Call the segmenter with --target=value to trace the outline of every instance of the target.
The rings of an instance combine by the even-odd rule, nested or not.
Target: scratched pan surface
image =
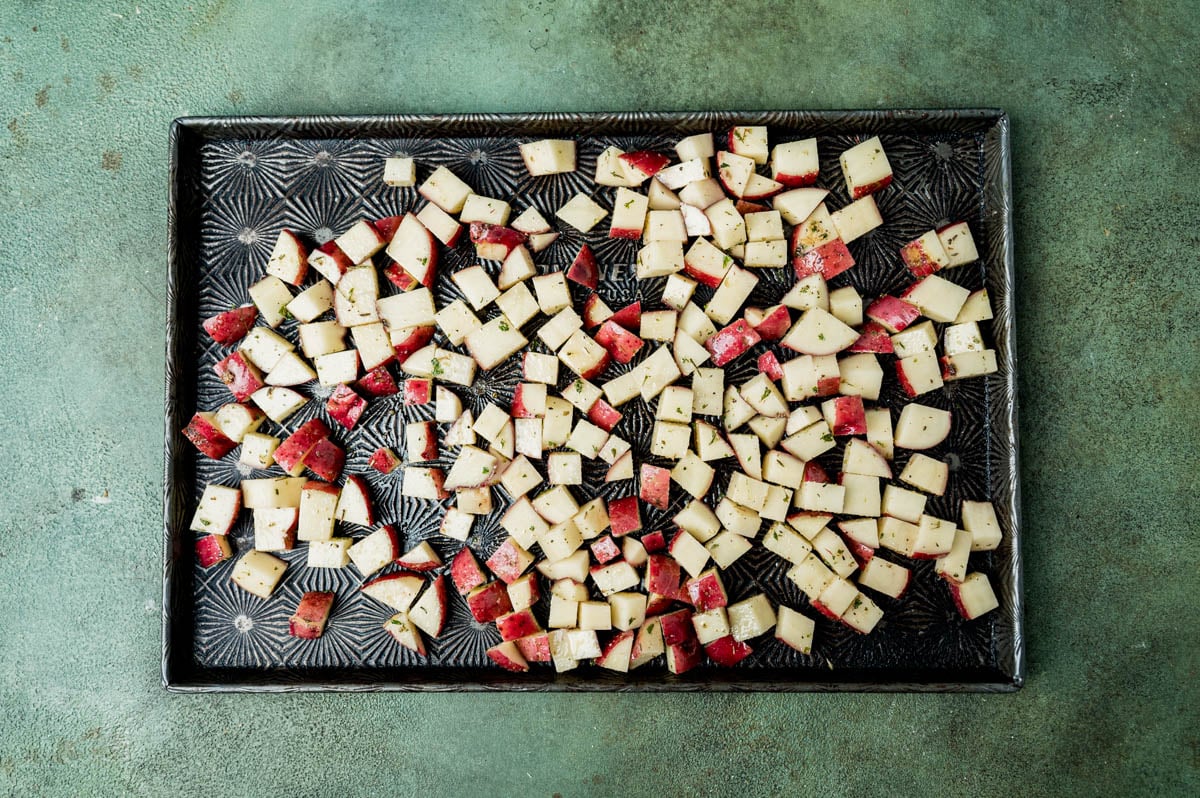
[[[183,119],[171,128],[166,421],[163,685],[176,691],[411,690],[856,690],[1009,691],[1021,686],[1024,674],[1016,409],[1009,122],[999,110],[926,111],[497,115]],[[976,236],[981,259],[943,274],[971,290],[988,287],[996,318],[983,326],[999,358],[999,374],[949,384],[920,401],[952,410],[956,423],[948,440],[930,452],[952,467],[947,493],[928,502],[931,514],[957,520],[962,499],[994,501],[1005,537],[998,551],[971,556],[971,567],[990,576],[1001,608],[974,623],[960,619],[930,560],[913,562],[914,584],[902,601],[872,594],[886,614],[872,635],[863,636],[818,615],[785,575],[786,563],[757,546],[725,572],[732,601],[760,592],[818,619],[812,655],[802,655],[768,636],[751,642],[755,653],[733,669],[705,664],[682,676],[669,675],[661,658],[625,676],[586,666],[563,675],[544,664],[523,675],[500,672],[483,653],[500,639],[493,624],[477,624],[452,588],[448,626],[422,659],[396,644],[380,627],[391,612],[361,595],[355,570],[306,569],[304,546],[280,555],[291,564],[273,599],[264,602],[231,585],[232,559],[206,570],[196,564],[188,522],[206,482],[238,485],[237,450],[216,462],[199,454],[179,433],[194,411],[215,409],[230,398],[211,368],[222,352],[201,330],[202,319],[247,300],[246,288],[258,279],[280,228],[290,228],[319,244],[361,218],[380,218],[420,207],[416,190],[388,188],[381,180],[384,157],[399,152],[417,158],[419,183],[437,165],[446,165],[482,194],[511,200],[515,213],[532,203],[547,217],[579,190],[611,209],[614,190],[592,184],[596,157],[607,145],[668,152],[682,135],[725,131],[733,123],[770,125],[771,142],[818,136],[822,186],[831,189],[831,208],[848,203],[836,154],[869,135],[880,135],[895,172],[894,184],[876,195],[885,225],[849,245],[858,266],[831,281],[831,287],[851,284],[866,298],[899,290],[911,280],[896,254],[901,244],[944,222],[966,219]],[[402,450],[402,423],[432,417],[431,408],[403,406],[399,397],[375,399],[353,432],[332,424],[323,407],[328,391],[312,383],[301,390],[316,398],[283,425],[266,422],[264,430],[282,437],[313,416],[327,421],[347,453],[346,471],[367,478],[380,521],[397,525],[406,549],[426,538],[447,562],[462,544],[437,535],[443,504],[400,497],[400,475],[382,476],[367,467],[365,458],[380,445]],[[636,282],[631,271],[638,243],[608,239],[606,221],[585,235],[558,223],[561,239],[537,257],[542,271],[564,268],[586,240],[604,269],[600,292],[613,308],[638,298],[651,309],[659,304],[662,280]],[[576,139],[579,169],[573,174],[529,178],[517,153],[517,144],[549,136]],[[337,598],[327,631],[317,642],[289,638],[286,621],[302,592],[331,589]],[[520,372],[515,363],[502,365],[458,392],[476,413],[490,400],[506,404]],[[639,462],[659,462],[647,454],[651,412],[638,400],[626,406],[616,432],[632,442]],[[478,520],[467,544],[484,559],[505,537],[496,520],[509,501],[497,488],[495,513]],[[477,261],[465,235],[461,245],[444,254],[435,291],[440,304],[458,295],[447,274]],[[756,271],[761,280],[749,304],[776,302],[793,279],[790,269]],[[585,482],[608,499],[631,493],[632,481],[604,485],[602,464],[585,462]],[[684,497],[673,485],[671,510],[643,509],[646,531],[668,528]],[[886,382],[878,404],[896,408],[903,403],[888,356],[882,356]],[[727,367],[727,381],[739,382],[752,374],[761,345]],[[231,535],[238,553],[253,547],[250,513],[244,513]],[[715,504],[732,468],[722,466],[708,500]],[[821,460],[831,473],[839,470],[842,441]],[[637,364],[612,367],[597,383]],[[908,455],[900,450],[894,464],[898,474]],[[523,328],[531,339],[543,316]],[[293,320],[281,330],[295,341]],[[701,286],[698,302],[712,295]]]

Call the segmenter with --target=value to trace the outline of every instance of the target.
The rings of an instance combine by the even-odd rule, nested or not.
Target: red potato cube
[[[646,613],[647,617],[660,614],[666,612],[672,607],[676,600],[675,598],[654,593],[649,593],[647,600],[647,606]]]
[[[791,326],[792,322],[787,306],[782,305],[776,305],[765,310],[751,307],[746,310],[745,317],[747,321],[762,340],[777,340],[783,337]]]
[[[640,471],[640,488],[639,495],[642,500],[653,506],[665,511],[669,507],[670,470],[649,464],[642,464]]]
[[[589,295],[585,301],[583,316],[584,327],[589,330],[595,328],[609,319],[613,316],[613,312],[601,298],[598,294],[594,294]]]
[[[306,262],[335,286],[345,272],[354,267],[354,263],[338,246],[333,239],[320,245],[309,256]]]
[[[433,391],[432,379],[424,378],[407,378],[404,384],[404,405],[423,405],[428,404],[432,401]]]
[[[861,568],[871,561],[875,554],[875,549],[851,538],[847,537],[846,544],[852,555],[860,568]],[[862,584],[860,579],[860,585]]]
[[[534,561],[534,557],[517,543],[513,538],[509,536],[487,560],[486,564],[493,574],[507,585],[512,583],[519,579]],[[528,633],[524,633],[516,636],[521,637]]]
[[[832,431],[835,436],[854,435],[866,435],[866,426],[865,411],[861,396],[841,396],[828,401],[833,405],[833,416]]]
[[[935,231],[931,231],[900,248],[900,257],[908,268],[915,276],[923,278],[938,271],[948,264],[949,260]]]
[[[657,553],[651,553],[648,559],[644,582],[648,592],[662,596],[672,601],[681,595],[681,571],[678,562],[668,555]],[[646,543],[643,537],[643,545]]]
[[[473,589],[467,594],[467,603],[470,611],[475,620],[481,623],[491,622],[506,614],[510,613],[512,609],[504,583],[495,581]]]
[[[328,438],[323,438],[311,449],[304,459],[304,465],[315,475],[321,479],[330,482],[335,481],[341,474],[344,466],[345,458],[344,450]]]
[[[474,589],[482,585],[487,581],[487,577],[471,549],[465,547],[451,560],[450,575],[460,595],[465,595]]]
[[[390,242],[394,236],[403,219],[403,216],[389,216],[370,222],[379,234],[385,241]]]
[[[393,262],[387,265],[383,270],[383,274],[386,279],[402,291],[406,292],[414,289],[421,285],[419,281],[405,270],[398,264]]]
[[[367,401],[345,384],[339,384],[326,402],[326,410],[333,419],[347,429],[353,429],[367,406]]]
[[[897,333],[907,328],[921,315],[919,310],[914,306],[900,299],[886,295],[874,301],[867,307],[865,314],[868,318],[877,323],[890,333]]]
[[[806,463],[802,482],[830,483],[829,477],[823,467],[815,461],[810,461]]]
[[[948,580],[947,584],[956,607],[965,619],[972,620],[998,608],[999,603],[986,575],[982,573],[976,572],[968,575],[961,584]]]
[[[692,621],[693,611],[689,609],[682,609],[674,612],[659,616],[659,620],[662,630],[664,644],[672,645],[696,641],[696,633]]]
[[[375,517],[373,505],[370,498],[370,494],[366,482],[359,475],[349,475],[339,495],[335,513],[337,520],[362,526],[373,526]]]
[[[860,331],[860,335],[856,342],[847,349],[847,353],[866,353],[889,354],[894,353],[894,346],[889,332],[878,322],[870,321],[863,325]]]
[[[521,232],[505,226],[481,222],[472,222],[469,229],[470,239],[475,245],[478,257],[485,260],[493,260],[502,261],[506,259],[512,250],[525,244],[528,239],[527,234]]]
[[[528,660],[524,657],[519,648],[517,642],[506,641],[489,648],[485,652],[490,659],[503,669],[514,672],[529,672]]]
[[[207,568],[232,557],[232,548],[226,535],[211,534],[198,539],[195,544],[195,553],[201,568]]]
[[[600,564],[605,564],[621,556],[621,550],[617,545],[611,536],[607,535],[592,543],[590,547],[593,555]]]
[[[405,438],[407,459],[411,462],[428,462],[436,460],[438,456],[437,431],[435,422],[430,421],[415,422],[405,425]]]
[[[401,275],[406,275],[417,283],[426,287],[432,287],[437,270],[439,252],[435,237],[416,215],[409,213],[404,216],[389,242],[386,252],[398,268],[387,273],[387,278],[407,292],[416,286],[410,285],[400,285],[407,282]]]
[[[391,343],[396,354],[396,360],[398,364],[403,365],[410,355],[427,346],[433,337],[436,327],[431,325],[407,328],[400,336],[390,334]]]
[[[721,607],[726,607],[729,602],[727,593],[719,574],[716,569],[711,569],[686,582],[686,593],[691,603],[698,612],[704,612]]]
[[[552,658],[549,645],[548,633],[541,632],[514,642],[524,658],[529,662],[550,662]]]
[[[566,272],[565,278],[592,290],[597,290],[599,279],[599,267],[589,246],[585,243],[581,247],[578,253]]]
[[[793,229],[793,264],[797,278],[802,279],[814,274],[821,274],[825,279],[829,280],[853,267],[855,262],[844,241],[839,238],[828,241],[815,248],[805,252],[795,246],[800,227]]]
[[[424,584],[424,578],[412,574],[392,573],[369,580],[361,588],[361,592],[373,599],[400,612],[405,612],[410,608]]]
[[[254,365],[248,362],[240,350],[232,353],[214,365],[214,369],[220,379],[229,389],[238,402],[246,402],[253,393],[265,386],[261,373]]]
[[[538,575],[532,572],[515,580],[507,585],[507,591],[514,610],[520,610],[530,608],[537,604],[541,597],[541,591],[538,580]]]
[[[761,373],[765,374],[772,380],[777,382],[782,379],[783,375],[782,367],[773,351],[768,351],[760,355],[757,364],[758,369]]]
[[[293,614],[289,619],[289,627],[288,632],[290,636],[303,639],[316,639],[322,635],[330,615],[334,599],[334,593],[323,591],[310,591],[304,593]]]
[[[239,445],[221,432],[214,422],[215,414],[206,412],[197,412],[192,418],[182,432],[187,439],[200,451],[211,459],[220,459]]]
[[[615,361],[624,364],[629,363],[645,343],[639,336],[619,325],[611,318],[603,324],[595,337],[596,342],[605,348]]]
[[[399,612],[383,624],[383,629],[401,645],[422,657],[426,656],[426,649],[418,628],[412,623],[406,612]]]
[[[620,155],[619,159],[625,166],[633,169],[646,177],[652,177],[664,168],[671,161],[667,156],[653,151],[641,150]]]
[[[636,301],[617,311],[612,315],[611,320],[625,329],[631,331],[640,330],[642,310],[640,301]]]
[[[204,321],[203,328],[215,342],[225,345],[229,345],[240,341],[254,325],[258,315],[258,309],[253,305],[246,305],[214,315]]]
[[[588,411],[587,416],[589,421],[607,432],[611,433],[616,424],[622,419],[622,414],[601,398],[596,401]]]
[[[530,608],[501,615],[495,622],[503,641],[515,641],[536,634],[542,630]]]
[[[394,378],[383,364],[372,370],[357,381],[357,385],[362,392],[372,397],[380,397],[394,395],[399,393],[399,388]]]
[[[511,414],[513,418],[539,418],[545,416],[545,408],[546,388],[544,384],[536,383],[518,383],[514,391],[511,407]]]
[[[703,653],[698,641],[693,640],[683,643],[668,645],[665,652],[668,671],[676,675],[684,673],[700,665],[703,660]]]
[[[417,572],[424,572],[434,570],[443,564],[439,557],[428,541],[423,541],[395,559],[396,564],[405,569]]]
[[[730,634],[705,644],[704,650],[713,661],[720,665],[727,667],[732,667],[752,654],[754,650],[746,643],[735,640]]]
[[[712,357],[713,365],[717,367],[723,366],[729,362],[747,351],[761,340],[760,336],[749,324],[745,319],[738,319],[709,338],[705,345]]]
[[[275,461],[286,473],[298,475],[306,457],[321,440],[328,438],[331,433],[330,429],[319,419],[312,419],[301,426],[291,435],[281,443],[274,453]]]
[[[637,496],[628,496],[608,502],[608,512],[613,535],[619,537],[638,531],[642,529],[638,500]]]
[[[643,546],[648,553],[653,553],[666,550],[666,541],[665,536],[661,531],[649,532],[640,539]]]
[[[598,666],[626,674],[630,666],[635,639],[635,631],[631,629],[622,632],[611,639],[607,645],[603,648],[601,656],[595,661]]]

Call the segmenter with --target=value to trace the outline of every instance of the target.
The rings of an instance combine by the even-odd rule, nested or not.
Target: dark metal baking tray
[[[240,691],[511,690],[1012,691],[1024,681],[1009,122],[999,110],[916,110],[908,111],[754,112],[183,118],[171,126],[165,434],[163,684],[176,692]],[[972,555],[972,568],[988,574],[1001,602],[999,610],[971,623],[960,618],[930,562],[915,562],[914,586],[901,601],[875,596],[886,615],[872,635],[863,636],[818,616],[813,654],[804,656],[766,636],[749,659],[732,669],[706,665],[673,677],[659,660],[623,676],[590,666],[560,675],[547,665],[518,676],[493,667],[483,652],[499,639],[492,624],[476,624],[456,594],[446,630],[422,659],[395,644],[379,627],[390,613],[359,594],[356,572],[305,569],[303,548],[283,556],[293,564],[272,601],[261,601],[229,583],[233,559],[205,571],[195,563],[188,521],[205,482],[237,483],[236,452],[217,462],[203,457],[179,434],[193,412],[227,402],[227,392],[211,370],[219,351],[201,331],[202,318],[246,300],[245,288],[259,276],[278,231],[285,226],[321,242],[361,217],[378,218],[415,208],[416,190],[388,188],[381,180],[383,158],[397,152],[416,156],[421,180],[435,165],[447,165],[483,194],[534,204],[547,216],[578,189],[611,206],[611,190],[590,185],[596,157],[607,145],[664,150],[685,134],[726,131],[734,123],[769,125],[773,142],[817,135],[820,141],[822,185],[830,189],[832,208],[848,202],[836,155],[865,136],[880,134],[896,173],[893,185],[876,195],[886,225],[850,245],[859,266],[833,280],[871,296],[896,290],[910,279],[897,257],[899,245],[940,223],[966,218],[976,236],[982,258],[946,275],[972,290],[987,285],[997,317],[989,324],[1001,371],[988,377],[952,383],[921,401],[954,410],[956,431],[932,453],[952,464],[949,490],[928,503],[931,513],[956,520],[961,499],[990,499],[995,503],[1005,537],[997,552]],[[367,475],[382,521],[397,523],[408,547],[425,538],[445,557],[460,545],[436,534],[440,505],[400,497],[397,476],[382,477],[367,469],[364,457],[378,445],[398,445],[402,421],[428,416],[395,398],[376,399],[355,431],[335,435],[348,450],[347,472]],[[560,269],[586,239],[607,271],[601,290],[619,300],[659,293],[629,276],[637,243],[609,239],[604,223],[586,235],[569,230],[537,260]],[[726,573],[735,600],[757,591],[814,615],[777,558],[757,546]],[[548,136],[574,138],[579,150],[577,173],[537,179],[527,177],[516,144]],[[334,590],[338,598],[328,630],[317,642],[287,637],[287,618],[301,593],[314,589]],[[505,395],[518,378],[515,369],[500,367],[463,394],[468,406]],[[493,519],[478,524],[468,544],[485,557],[504,537]],[[438,296],[454,292],[445,274],[475,259],[468,241],[445,255]],[[649,416],[627,406],[625,436],[636,441]],[[323,402],[315,400],[285,425],[290,430],[309,417],[324,416]],[[252,547],[252,531],[245,517],[232,533],[239,551]],[[894,406],[902,400],[890,376],[879,403]],[[791,270],[759,273],[776,293]],[[748,376],[753,358],[730,364],[730,380]],[[646,529],[667,527],[671,513],[649,512]],[[824,459],[840,463],[840,446]]]

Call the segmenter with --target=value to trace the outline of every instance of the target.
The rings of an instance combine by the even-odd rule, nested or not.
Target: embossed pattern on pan
[[[1010,161],[1007,117],[997,110],[951,111],[779,112],[664,114],[589,114],[183,119],[171,130],[166,421],[163,682],[175,691],[406,690],[1013,690],[1024,680],[1015,371]],[[199,327],[205,317],[245,300],[281,227],[292,228],[319,243],[358,220],[400,213],[419,205],[415,189],[389,189],[381,180],[384,156],[402,152],[418,157],[420,181],[436,165],[447,165],[480,192],[512,201],[515,213],[530,203],[553,221],[553,211],[580,189],[610,207],[612,190],[591,184],[596,156],[609,145],[670,151],[677,138],[699,132],[720,132],[735,123],[770,125],[772,143],[818,135],[821,152],[821,181],[836,208],[848,202],[836,155],[865,136],[880,134],[895,171],[895,185],[876,195],[886,226],[849,245],[859,265],[831,283],[854,285],[866,298],[897,290],[909,279],[897,255],[900,244],[943,222],[967,219],[980,246],[980,261],[945,275],[968,288],[988,287],[996,315],[990,326],[1001,370],[995,375],[954,383],[920,400],[955,412],[954,434],[930,453],[951,463],[947,495],[929,500],[930,513],[956,520],[962,499],[992,499],[1005,533],[1000,550],[972,556],[972,568],[988,574],[1001,601],[1001,609],[971,623],[961,619],[930,561],[914,563],[914,586],[900,602],[873,594],[886,615],[872,635],[862,636],[809,610],[807,599],[786,579],[784,562],[758,547],[732,566],[726,577],[733,600],[758,592],[818,618],[813,654],[805,657],[769,637],[756,641],[752,657],[731,670],[707,664],[679,677],[670,675],[660,660],[623,676],[589,666],[562,675],[545,665],[519,676],[495,669],[483,652],[500,639],[492,624],[477,624],[452,589],[448,626],[423,659],[398,646],[380,629],[388,611],[359,593],[357,572],[306,569],[303,548],[280,555],[292,565],[273,599],[265,603],[230,584],[233,559],[204,571],[194,562],[188,521],[205,482],[237,485],[236,452],[217,462],[201,456],[178,433],[192,413],[226,402],[227,392],[210,368],[219,350]],[[381,476],[366,467],[365,457],[379,445],[400,446],[403,422],[431,417],[430,408],[412,408],[393,397],[374,400],[356,430],[334,433],[348,453],[346,471],[367,477],[380,519],[400,528],[405,549],[426,538],[445,559],[461,545],[437,534],[442,505],[400,497],[398,475]],[[657,302],[662,281],[637,282],[631,273],[637,243],[607,238],[607,223],[585,235],[556,223],[563,236],[537,258],[542,271],[566,267],[584,240],[594,248],[605,272],[600,292],[614,305],[637,298]],[[576,139],[580,169],[574,174],[530,179],[517,155],[516,144],[549,135]],[[337,598],[326,634],[315,642],[287,637],[287,616],[305,590],[333,590]],[[520,373],[514,364],[499,367],[458,392],[476,412],[489,401],[507,401]],[[645,460],[651,414],[634,402],[618,428]],[[454,267],[475,262],[472,245],[465,241],[446,256],[435,290],[440,302],[459,294],[447,276]],[[504,539],[494,515],[478,522],[468,543],[483,559]],[[750,302],[778,299],[791,270],[764,277]],[[284,425],[289,430],[310,416],[326,417],[323,390],[307,391],[317,398]],[[253,546],[248,513],[231,533],[239,552]],[[755,358],[745,356],[728,366],[729,381],[750,376]],[[671,513],[644,510],[647,529],[668,527]],[[903,401],[891,377],[878,404],[896,407]],[[600,487],[606,499],[626,494],[630,483]],[[836,472],[841,443],[820,460]],[[501,489],[495,490],[498,511],[507,504]],[[895,465],[902,469],[908,455],[900,450]]]

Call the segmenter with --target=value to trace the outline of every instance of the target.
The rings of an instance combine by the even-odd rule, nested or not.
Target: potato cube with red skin
[[[640,301],[636,301],[613,313],[610,320],[629,331],[640,330],[642,310]]]
[[[641,499],[649,504],[662,510],[666,510],[669,506],[670,476],[671,470],[649,464],[642,464],[640,471],[640,488],[639,495]]]
[[[519,648],[517,642],[511,641],[506,641],[486,649],[485,653],[491,660],[503,669],[513,672],[523,673],[529,671],[528,660],[524,657]]]
[[[389,339],[396,354],[396,360],[398,364],[403,365],[409,356],[427,346],[433,338],[436,327],[432,325],[419,326],[404,328],[398,331],[392,330],[389,334]]]
[[[232,548],[226,535],[213,534],[197,539],[195,546],[195,551],[198,562],[202,568],[207,568],[232,557]]]
[[[326,410],[330,417],[347,429],[353,429],[367,406],[367,401],[344,383],[336,387],[326,403]]]
[[[508,537],[486,562],[489,569],[502,581],[506,584],[510,584],[520,578],[533,562],[535,558],[511,537]]]
[[[504,641],[513,641],[536,634],[542,630],[539,623],[530,609],[524,609],[507,613],[495,619],[495,623]]]
[[[214,370],[223,383],[227,386],[238,402],[246,402],[254,392],[265,386],[261,373],[256,367],[247,360],[241,351],[236,351],[214,364]]]
[[[867,307],[865,314],[868,318],[877,323],[890,333],[894,334],[902,331],[912,324],[921,315],[919,310],[909,303],[889,295],[885,295],[874,301]]]
[[[777,382],[783,378],[783,370],[774,352],[768,351],[759,356],[757,365],[760,372],[766,375],[770,379]]]
[[[345,460],[345,453],[343,449],[328,438],[324,438],[317,443],[304,459],[304,465],[315,475],[321,479],[330,482],[334,481],[341,475]]]
[[[451,561],[450,575],[460,595],[466,595],[474,589],[482,585],[487,581],[487,577],[470,548],[464,546]]]
[[[538,580],[538,574],[530,572],[508,584],[506,589],[513,609],[517,611],[530,608],[537,604],[541,597],[541,591]]]
[[[330,615],[334,599],[334,593],[325,591],[310,591],[304,593],[295,611],[289,619],[289,628],[288,632],[290,636],[303,639],[316,639],[322,635]]]
[[[900,250],[900,257],[911,272],[918,277],[925,277],[938,271],[949,264],[950,260],[946,253],[936,232],[931,230],[920,237],[902,246]]]
[[[611,433],[613,429],[622,417],[622,414],[610,405],[603,399],[598,399],[589,410],[587,414],[589,421],[607,432]]]
[[[647,604],[646,613],[648,617],[657,615],[667,611],[672,607],[676,599],[668,596],[665,596],[654,593],[650,593],[647,597]]]
[[[514,390],[511,408],[511,414],[513,418],[542,418],[545,414],[546,385],[542,383],[518,383]]]
[[[644,580],[645,587],[648,592],[664,596],[671,600],[681,595],[681,571],[678,562],[668,555],[654,552],[648,558]]]
[[[598,326],[609,319],[613,316],[613,312],[598,294],[592,294],[589,295],[585,301],[583,316],[584,327],[589,330]]]
[[[210,458],[219,459],[237,447],[237,443],[226,436],[215,424],[215,414],[207,412],[197,412],[182,431],[184,435],[197,449]]]
[[[584,243],[566,272],[566,279],[593,290],[597,290],[599,278],[599,267],[589,246]]]
[[[431,421],[422,421],[405,424],[405,447],[406,457],[409,462],[429,462],[438,459],[438,451],[436,425]]]
[[[866,426],[865,411],[861,396],[841,396],[824,402],[822,407],[826,414],[826,420],[835,436],[858,435],[866,435]]]
[[[404,405],[422,405],[429,404],[432,399],[432,380],[425,378],[410,378],[405,380],[404,387]]]
[[[641,543],[649,554],[666,550],[666,540],[662,531],[655,531],[645,534],[641,539]]]
[[[381,447],[372,454],[368,460],[368,466],[386,475],[391,473],[399,467],[401,462],[397,455],[389,448],[385,447]]]
[[[550,662],[552,658],[550,651],[548,635],[545,631],[515,641],[516,646],[528,662]]]
[[[357,381],[357,386],[361,391],[369,396],[378,397],[394,395],[399,392],[399,388],[394,378],[383,364],[370,371]]]
[[[726,607],[729,602],[727,593],[717,569],[709,569],[698,576],[688,580],[685,587],[688,598],[698,612],[704,612],[721,607]]]
[[[621,550],[617,545],[611,536],[606,535],[592,543],[590,547],[593,555],[600,564],[605,564],[621,556]]]
[[[658,617],[662,629],[663,641],[667,646],[696,641],[696,632],[692,622],[693,612],[689,609],[681,609]]]
[[[642,180],[656,174],[669,164],[670,160],[666,155],[648,150],[641,150],[622,154],[617,157],[627,168],[632,169],[644,176]]]
[[[682,643],[666,645],[666,664],[669,672],[677,675],[687,672],[701,664],[703,660],[703,651],[697,640],[692,640]]]
[[[973,620],[999,607],[999,602],[986,575],[982,573],[976,572],[967,575],[962,583],[947,581],[954,603],[962,616],[968,620]]]
[[[258,309],[253,305],[245,305],[215,315],[205,320],[203,327],[213,340],[222,345],[228,345],[236,343],[246,335],[254,325],[258,315]]]
[[[609,502],[607,507],[613,536],[620,537],[643,529],[637,496],[627,496]]]
[[[845,243],[838,237],[804,253],[793,248],[793,265],[797,278],[801,279],[814,274],[821,274],[825,280],[829,280],[853,267],[855,262]]]
[[[871,321],[863,325],[860,330],[860,335],[857,341],[845,351],[849,353],[866,353],[889,354],[894,353],[894,347],[891,336],[885,328],[877,322]]]
[[[470,611],[475,620],[481,623],[491,622],[512,611],[512,609],[504,583],[499,581],[495,581],[472,589],[467,595],[467,603]]]
[[[518,246],[524,245],[529,238],[526,234],[505,226],[483,222],[471,222],[469,229],[470,240],[475,244],[478,257],[485,260],[492,260],[503,261]]]
[[[752,307],[746,310],[745,317],[747,321],[762,340],[777,340],[783,337],[791,326],[792,321],[787,307],[781,304],[773,306],[764,310]]]
[[[595,338],[596,342],[603,346],[618,363],[627,364],[632,360],[644,345],[644,341],[637,335],[624,328],[614,320],[610,319],[604,323],[596,334]]]
[[[311,419],[300,427],[279,445],[274,454],[276,463],[287,473],[294,475],[298,475],[308,455],[319,442],[329,437],[331,433],[329,428],[319,419]]]
[[[732,635],[727,635],[705,644],[704,650],[715,663],[727,667],[731,667],[745,659],[753,653],[753,649],[745,642],[737,641]]]
[[[738,319],[709,338],[705,345],[712,357],[713,366],[721,367],[747,351],[761,340],[760,336],[749,324],[745,319]]]

